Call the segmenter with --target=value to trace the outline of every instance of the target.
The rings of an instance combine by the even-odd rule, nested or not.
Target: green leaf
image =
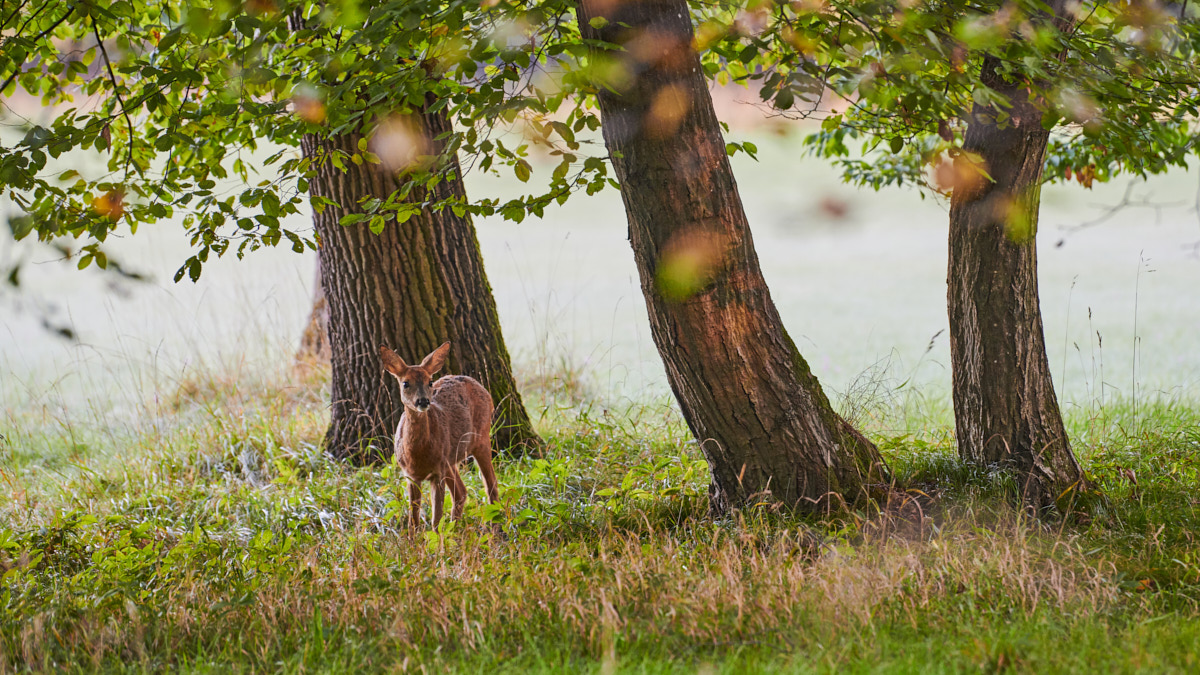
[[[14,216],[9,218],[9,224],[13,239],[19,241],[25,238],[34,229],[34,218],[29,215],[23,215],[19,216]]]
[[[157,45],[157,49],[160,53],[168,51],[181,38],[182,34],[179,28],[175,28],[164,35]]]
[[[396,209],[394,218],[396,223],[401,224],[405,223],[415,215],[420,212],[421,207],[415,204],[405,203],[400,208]]]
[[[522,182],[528,182],[531,176],[531,166],[525,159],[518,159],[514,166],[514,171],[517,178]]]

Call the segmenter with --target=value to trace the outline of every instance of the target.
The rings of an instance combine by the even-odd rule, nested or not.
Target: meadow
[[[717,519],[707,514],[707,467],[667,401],[620,410],[558,387],[532,391],[530,404],[548,444],[542,457],[500,461],[501,505],[485,506],[477,471],[466,472],[471,501],[464,521],[415,536],[404,527],[400,485],[387,467],[356,469],[336,463],[318,449],[327,418],[318,373],[274,373],[228,372],[185,380],[144,405],[140,425],[106,424],[103,418],[64,424],[50,405],[6,412],[0,538],[0,670],[12,671],[221,671],[341,672],[396,669],[426,672],[917,672],[1194,671],[1200,637],[1200,517],[1196,495],[1200,466],[1200,413],[1185,401],[1143,401],[1136,415],[1127,400],[1069,418],[1076,450],[1106,497],[1071,520],[1032,521],[1013,507],[1016,488],[1006,476],[965,468],[958,462],[944,404],[908,400],[860,410],[860,418],[896,471],[892,496],[868,509],[803,518],[762,506]]]

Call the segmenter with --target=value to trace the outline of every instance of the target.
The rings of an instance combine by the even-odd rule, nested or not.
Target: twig
[[[127,153],[124,171],[127,177],[129,168],[132,163],[132,154],[135,133],[133,123],[119,91],[120,86],[116,78],[112,67],[111,60],[104,45],[104,41],[100,34],[94,16],[92,18],[93,33],[97,40],[99,48],[104,58],[107,71],[114,88],[113,92],[120,106],[122,114],[127,124],[129,131],[129,140],[127,146]],[[140,175],[141,175],[141,168],[135,167]]]
[[[1129,207],[1141,207],[1154,209],[1156,213],[1156,219],[1161,220],[1163,209],[1186,205],[1186,202],[1175,202],[1155,203],[1146,198],[1135,200],[1131,198],[1135,183],[1131,181],[1128,185],[1122,198],[1119,202],[1105,208],[1105,212],[1097,218],[1064,228],[1065,232],[1069,234],[1105,223],[1122,210]]]
[[[15,8],[11,14],[0,23],[0,31],[7,27],[10,21],[28,4],[28,0],[22,0],[22,2]],[[1186,8],[1186,2],[1185,5]]]
[[[75,8],[72,5],[60,19],[34,38],[35,42],[45,37],[60,25],[73,13]],[[22,62],[15,67],[13,73],[0,84],[0,92],[3,92],[22,71],[25,64],[24,59]]]

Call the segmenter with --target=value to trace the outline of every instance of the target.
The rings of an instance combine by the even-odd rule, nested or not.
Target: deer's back
[[[490,395],[480,383],[471,377],[459,375],[451,375],[440,378],[433,384],[433,397],[435,405],[440,408],[442,422],[449,433],[451,444],[454,448],[452,461],[457,462],[463,461],[474,444],[474,439],[489,434],[493,412],[493,403]]]

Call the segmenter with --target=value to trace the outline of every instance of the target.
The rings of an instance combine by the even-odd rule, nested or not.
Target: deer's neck
[[[410,409],[405,410],[405,422],[402,429],[401,440],[407,445],[417,445],[422,444],[431,439],[437,432],[438,424],[435,418],[436,408],[431,406],[425,413],[420,413]]]

